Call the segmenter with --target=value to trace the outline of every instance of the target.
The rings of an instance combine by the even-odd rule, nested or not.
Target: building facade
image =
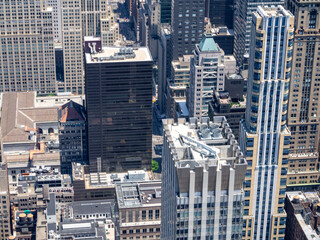
[[[0,12],[2,13],[0,27],[0,39],[1,43],[0,54],[0,92],[23,91],[36,91],[40,94],[56,93],[56,81],[55,60],[53,40],[54,40],[53,27],[52,8],[50,8],[42,1],[26,1],[21,4],[15,1],[0,2]]]
[[[58,81],[58,92],[71,92],[75,94],[84,94],[84,84],[83,51],[82,27],[81,22],[81,0],[70,1],[66,0],[61,0],[62,22],[62,42],[63,52],[64,72],[64,76],[63,81]]]
[[[183,57],[179,57],[179,60],[172,61],[171,66],[172,64],[172,71],[171,69],[172,77],[167,79],[167,88],[166,95],[167,99],[166,104],[166,118],[175,118],[176,116],[175,111],[176,113],[176,104],[179,104],[179,102],[186,102],[186,89],[189,84],[190,74],[190,57],[193,55],[184,55]]]
[[[135,49],[131,48],[114,48],[103,48],[102,52],[94,54],[86,53],[86,98],[88,125],[88,151],[90,167],[90,172],[120,172],[132,169],[151,169],[152,139],[152,70],[153,63],[151,55],[148,48],[143,47]]]
[[[287,213],[287,218],[285,223],[283,219],[280,223],[287,226],[285,232],[286,232],[285,239],[288,240],[299,240],[320,239],[319,225],[320,225],[319,219],[320,209],[320,199],[319,192],[315,191],[307,192],[294,191],[292,192],[287,192],[286,195],[285,209]]]
[[[320,44],[320,34],[318,30],[320,27],[320,15],[319,17],[320,6],[319,2],[313,1],[297,1],[291,0],[287,2],[287,8],[294,14],[295,18],[294,26],[296,30],[293,43],[293,53],[292,70],[290,86],[289,102],[288,106],[287,123],[291,132],[290,155],[290,164],[288,170],[288,189],[292,191],[310,188],[319,188],[319,180],[320,174],[318,166],[319,138],[319,123],[320,109],[318,106],[319,102],[320,70],[319,66]]]
[[[243,185],[247,164],[236,140],[224,117],[215,117],[212,122],[204,118],[200,122],[195,118],[191,118],[189,123],[180,118],[176,124],[172,119],[163,119],[164,129],[164,142],[162,168],[162,219],[161,239],[171,240],[176,239],[242,239],[243,211],[243,202],[244,198]]]
[[[196,45],[193,58],[191,58],[190,65],[190,84],[187,95],[187,104],[190,116],[199,118],[208,116],[208,103],[213,99],[213,91],[224,91],[224,84],[225,74],[235,72],[236,65],[235,61],[227,63],[224,59],[224,52],[215,42],[212,34],[206,34],[200,43]]]
[[[86,122],[86,118],[85,111],[83,106],[74,102],[72,100],[65,104],[58,109],[59,133],[60,154],[61,168],[61,172],[64,174],[72,174],[72,162],[80,163],[82,164],[87,163],[87,145]]]
[[[230,29],[233,29],[233,25],[234,5],[234,0],[208,0],[208,2],[207,7],[208,7],[207,11],[209,15],[210,21],[215,27],[223,27],[225,26]]]
[[[225,91],[223,92],[215,91],[214,94],[213,98],[211,102],[209,102],[208,116],[212,119],[216,116],[225,116],[235,137],[238,142],[239,139],[240,125],[240,121],[245,118],[245,117],[246,102],[244,98],[243,101],[234,101],[232,100],[229,92]]]
[[[0,214],[1,218],[0,219],[0,231],[1,229],[0,235],[1,239],[8,239],[11,234],[11,218],[10,214],[11,212],[10,205],[9,186],[6,165],[2,163],[0,171],[1,189],[0,194],[1,198],[0,207],[1,205]]]
[[[235,1],[234,20],[234,54],[238,65],[241,66],[245,64],[245,59],[249,58],[250,48],[252,15],[256,11],[258,6],[268,6],[283,5],[285,0],[244,0],[242,1]]]
[[[204,31],[205,9],[205,0],[200,0],[196,1],[190,0],[174,0],[171,7],[172,11],[171,19],[172,35],[172,60],[177,60],[179,56],[188,55],[192,54],[196,44],[200,42],[203,36]]]
[[[248,163],[245,185],[244,234],[244,239],[284,239],[284,230],[285,226],[279,225],[279,219],[285,218],[284,205],[287,177],[290,137],[290,132],[286,126],[286,115],[289,91],[293,37],[293,27],[294,19],[293,15],[281,6],[268,8],[263,8],[259,6],[257,12],[253,14],[249,72],[246,118],[241,123],[240,144]]]
[[[119,220],[120,240],[137,239],[160,239],[161,235],[161,182],[157,181],[145,181],[137,183],[122,183],[116,184],[116,196],[119,213]]]

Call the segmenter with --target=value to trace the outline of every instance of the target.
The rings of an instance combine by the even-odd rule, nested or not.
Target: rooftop
[[[278,6],[266,7],[258,6],[257,13],[253,13],[255,14],[259,14],[263,17],[285,17],[289,16],[293,17],[292,13],[284,8],[284,7],[280,5]]]
[[[126,208],[145,207],[156,206],[154,205],[161,206],[161,182],[156,182],[150,181],[152,182],[136,183],[124,183],[116,184],[116,194],[119,208]]]
[[[165,133],[170,144],[173,158],[176,163],[177,167],[188,167],[193,168],[197,166],[202,166],[206,167],[209,165],[217,165],[219,169],[221,165],[230,164],[232,167],[235,164],[246,164],[245,160],[238,144],[234,137],[225,117],[214,117],[212,122],[207,118],[204,117],[200,123],[196,118],[190,118],[190,122],[188,122],[184,119],[178,119],[178,123],[174,123],[172,119],[167,119],[163,120]]]
[[[147,47],[131,48],[109,47],[105,47],[107,48],[103,48],[101,52],[93,54],[87,53],[85,55],[87,65],[88,64],[92,63],[121,62],[137,62],[152,61],[152,57],[150,52],[148,48]]]
[[[85,214],[106,213],[111,219],[112,215],[112,210],[114,205],[114,201],[112,200],[98,200],[94,201],[79,201],[71,203],[70,206],[72,207],[74,215]]]
[[[202,40],[199,44],[199,48],[201,52],[208,51],[219,51],[217,44],[215,42],[213,37],[215,37],[211,34],[207,34],[209,33],[205,34],[203,39]]]
[[[294,209],[294,213],[297,220],[307,239],[320,239],[320,225],[317,220],[312,219],[314,218],[318,219],[320,216],[320,197],[318,192],[305,192],[298,191],[294,192],[286,192],[287,197],[290,201]]]
[[[35,132],[36,123],[53,122],[57,122],[58,118],[57,107],[45,108],[36,108],[35,105],[36,92],[20,92],[18,93],[3,93],[2,96],[1,124],[2,134],[2,140],[4,143],[19,142],[34,142],[34,138],[30,137],[32,132]]]

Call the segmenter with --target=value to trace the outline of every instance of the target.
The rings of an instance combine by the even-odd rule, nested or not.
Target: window
[[[153,218],[153,210],[149,210],[149,217],[148,215],[149,220],[152,220]]]
[[[157,209],[155,211],[155,218],[158,219],[160,218],[160,211],[161,210]]]
[[[146,220],[146,211],[142,211],[142,220]]]

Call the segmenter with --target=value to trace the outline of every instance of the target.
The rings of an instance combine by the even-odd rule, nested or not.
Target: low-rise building
[[[191,55],[185,55],[177,60],[172,61],[171,65],[172,67],[171,72],[173,77],[167,79],[167,85],[166,83],[167,88],[166,93],[167,93],[166,100],[167,98],[166,105],[166,117],[173,118],[177,117],[178,105],[184,104],[180,102],[184,102],[186,106],[186,90],[190,80],[190,61]]]
[[[59,129],[60,155],[61,165],[61,169],[62,173],[72,174],[72,167],[71,163],[74,162],[83,164],[87,163],[87,147],[86,124],[86,118],[85,111],[83,106],[71,100],[67,103],[61,106],[58,111]]]
[[[240,127],[240,121],[245,118],[246,102],[244,97],[239,101],[233,102],[228,92],[224,91],[215,91],[214,94],[212,101],[209,104],[208,116],[209,116],[211,120],[215,117],[218,116],[225,116],[232,131],[234,135],[237,140],[239,139]]]
[[[280,220],[277,224],[284,226],[286,225],[285,232],[285,240],[316,240],[320,239],[320,196],[318,191],[310,192],[303,192],[299,191],[297,192],[287,192],[286,195],[285,206],[285,210],[287,214],[287,219]],[[284,231],[284,228],[281,229]]]
[[[121,240],[138,239],[160,239],[161,235],[161,182],[157,181],[144,181],[146,182],[134,183],[133,182],[127,183],[122,183],[116,184],[116,196],[119,212],[119,224]]]

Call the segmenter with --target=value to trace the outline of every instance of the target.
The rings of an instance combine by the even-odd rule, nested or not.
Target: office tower
[[[81,25],[81,0],[70,1],[66,0],[61,0],[62,22],[62,42],[63,52],[64,72],[64,76],[63,81],[58,82],[58,92],[71,92],[77,94],[84,94],[84,80],[83,57],[82,32]]]
[[[9,186],[7,172],[6,166],[7,165],[3,164],[0,167],[0,179],[1,183],[0,192],[1,199],[0,206],[1,206],[0,211],[0,228],[1,230],[0,235],[1,239],[8,239],[11,234],[11,224],[10,211],[11,213],[10,207]]]
[[[9,1],[4,1],[0,3],[1,20],[0,29],[0,39],[1,43],[0,54],[0,92],[19,91],[36,91],[40,94],[55,93],[56,89],[56,78],[54,52],[53,39],[53,32],[52,9],[47,7],[43,1],[26,1],[22,2],[11,0]]]
[[[46,0],[46,4],[50,7],[52,7],[52,12],[53,26],[54,42],[57,42],[62,43],[62,20],[61,13],[62,15],[61,8],[61,0]]]
[[[243,239],[285,239],[279,220],[286,217],[284,209],[284,203],[287,179],[288,158],[290,142],[290,132],[286,126],[286,113],[288,101],[292,51],[294,18],[292,14],[281,6],[265,8],[259,6],[252,19],[252,34],[251,38],[249,72],[246,117],[240,124],[240,144],[248,163],[245,185],[244,234]]]
[[[173,1],[169,0],[160,0],[161,2],[161,23],[171,23],[171,2]]]
[[[150,50],[154,59],[157,59],[158,51],[157,47],[161,29],[161,25],[160,21],[161,15],[161,6],[159,0],[153,0],[151,1],[141,2],[140,7],[138,10],[139,27],[137,33],[137,42],[141,42],[141,46],[147,46]]]
[[[244,65],[249,56],[250,48],[250,41],[252,17],[252,13],[255,12],[258,6],[268,6],[268,7],[276,5],[284,5],[284,0],[239,0],[235,2],[234,19],[234,39],[235,37],[234,44],[234,54],[236,58],[238,66]]]
[[[72,174],[72,162],[81,163],[83,164],[87,162],[87,146],[86,123],[86,118],[85,111],[83,106],[71,100],[67,103],[61,106],[58,110],[59,134],[60,151],[61,171],[64,174]]]
[[[103,46],[112,46],[115,42],[119,40],[119,25],[116,21],[114,13],[112,8],[108,1],[90,0],[81,0],[82,30],[83,36],[88,36],[101,37]]]
[[[88,53],[85,54],[86,64],[86,98],[88,126],[88,151],[90,167],[90,172],[119,172],[131,169],[151,169],[152,145],[152,69],[153,63],[151,55],[148,48],[142,47],[137,49],[108,47],[109,48],[103,48],[101,53],[92,54]]]
[[[204,31],[205,5],[205,0],[200,0],[196,1],[190,0],[172,0],[172,14],[171,18],[172,36],[172,60],[177,60],[179,56],[188,55],[193,54],[193,52],[195,45],[200,42],[203,36]]]
[[[224,91],[224,81],[226,73],[234,73],[236,70],[236,63],[233,57],[224,59],[224,52],[215,42],[212,34],[205,34],[205,35],[201,42],[196,45],[193,58],[191,58],[190,65],[190,86],[187,94],[187,104],[190,116],[200,118],[208,115],[208,103],[213,99],[213,91]]]
[[[171,59],[172,55],[171,50],[172,45],[171,44],[171,39],[172,35],[170,26],[164,23],[161,27],[161,32],[160,37],[158,43],[159,54],[158,57],[158,102],[159,110],[161,114],[165,114],[166,110],[167,97],[166,93],[167,87],[167,78],[171,77]]]
[[[201,123],[195,118],[191,118],[188,124],[184,119],[179,119],[177,124],[171,119],[164,119],[164,142],[162,168],[162,201],[161,220],[162,224],[161,239],[171,240],[176,239],[242,239],[243,211],[243,204],[244,198],[243,183],[246,172],[247,164],[236,140],[224,117],[215,117],[212,123],[203,118]]]
[[[192,55],[184,55],[183,57],[179,57],[179,60],[172,61],[171,66],[172,64],[172,78],[167,78],[166,103],[166,118],[176,118],[176,106],[181,104],[186,105],[186,89],[189,84],[190,74],[190,59]]]
[[[320,71],[319,67],[320,53],[320,35],[319,31],[320,25],[320,15],[319,17],[320,6],[319,2],[313,1],[295,1],[291,0],[287,2],[287,9],[291,11],[295,17],[295,21],[294,25],[296,30],[293,43],[293,56],[288,111],[287,115],[288,119],[287,123],[291,132],[290,155],[290,164],[288,168],[288,185],[287,187],[290,191],[311,188],[318,188],[320,184],[319,181],[320,173],[318,168],[319,136],[319,120],[320,112],[319,101]]]
[[[234,5],[234,0],[208,0],[207,9],[208,16],[210,19],[211,24],[215,27],[225,27],[225,26],[230,29],[233,29],[233,25]]]

